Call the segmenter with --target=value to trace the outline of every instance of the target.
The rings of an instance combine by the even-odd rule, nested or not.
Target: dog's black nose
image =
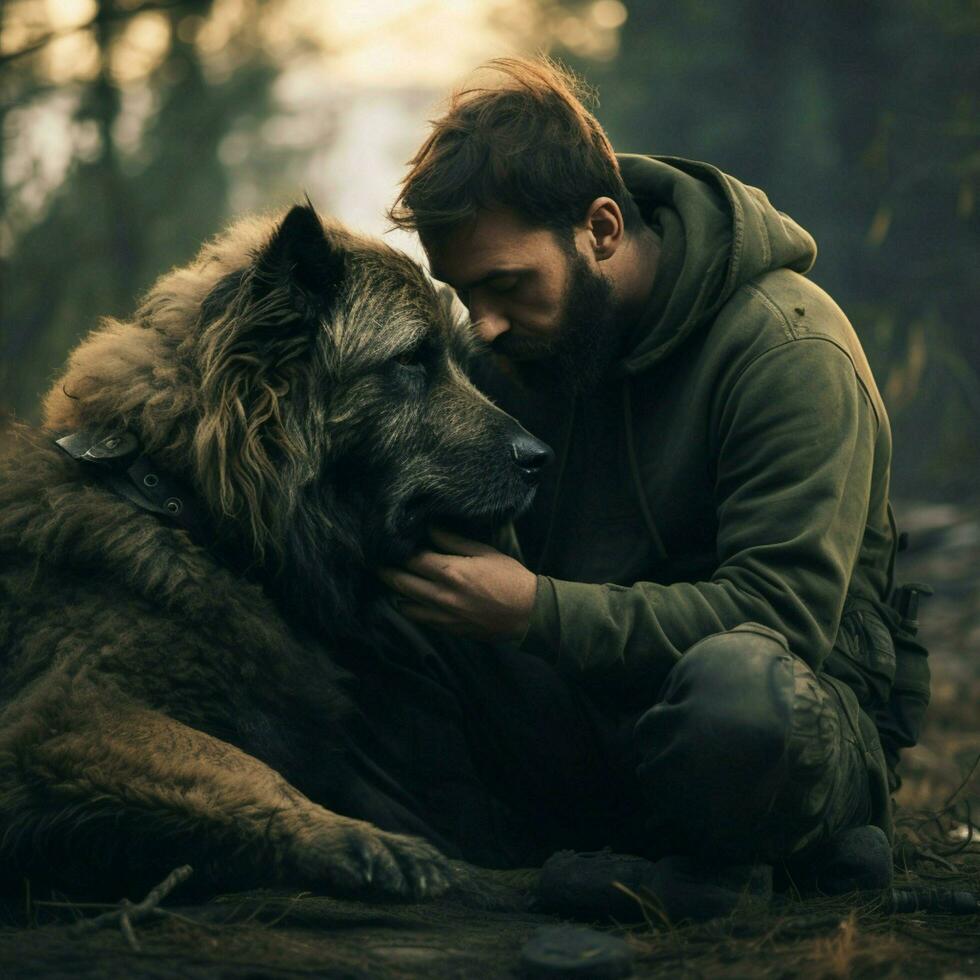
[[[525,478],[530,482],[536,482],[545,466],[552,461],[554,454],[548,445],[527,433],[521,433],[511,442],[511,451],[513,459]]]

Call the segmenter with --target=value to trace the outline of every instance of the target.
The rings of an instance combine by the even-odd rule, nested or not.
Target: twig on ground
[[[155,915],[171,915],[167,911],[158,908],[160,902],[193,874],[193,868],[187,864],[174,870],[159,884],[152,889],[142,901],[135,904],[124,898],[113,910],[89,919],[83,919],[70,927],[72,934],[79,935],[96,931],[107,926],[118,924],[130,947],[138,953],[141,949],[132,925]]]
[[[646,924],[650,931],[655,931],[657,926],[652,920],[649,913],[653,912],[661,921],[661,927],[669,930],[672,924],[660,905],[653,897],[637,893],[624,884],[618,881],[613,881],[611,886],[635,901],[639,906]]]
[[[151,911],[154,917],[165,918],[191,926],[198,929],[204,928],[208,928],[208,924],[199,921],[193,918],[165,909],[157,908]]]
[[[919,858],[935,863],[950,873],[956,874],[959,870],[956,866],[945,857],[928,848],[922,846],[917,847]]]
[[[980,752],[978,754],[966,775],[958,786],[946,800],[943,806],[943,811],[947,811],[963,790],[969,784],[980,765]]]

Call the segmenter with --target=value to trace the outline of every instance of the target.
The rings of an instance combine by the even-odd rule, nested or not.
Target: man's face
[[[584,251],[588,240],[586,229],[576,229],[570,241],[562,241],[553,230],[528,226],[511,210],[484,210],[472,224],[460,228],[436,244],[426,245],[433,276],[451,286],[469,311],[476,332],[498,354],[513,362],[519,372],[527,374],[533,367],[541,367],[556,386],[572,392],[590,391],[606,376],[617,351],[618,335],[610,285]]]

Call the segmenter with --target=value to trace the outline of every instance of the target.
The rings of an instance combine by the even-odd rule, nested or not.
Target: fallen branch
[[[134,924],[151,917],[171,914],[157,906],[177,887],[193,874],[193,868],[187,864],[174,870],[159,884],[153,888],[141,902],[135,904],[126,899],[119,902],[116,908],[93,918],[81,920],[70,927],[70,932],[75,935],[90,933],[111,925],[118,925],[131,948],[138,953],[141,949],[133,928]]]

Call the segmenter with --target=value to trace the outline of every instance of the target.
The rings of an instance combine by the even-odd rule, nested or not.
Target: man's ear
[[[308,199],[306,205],[296,205],[285,216],[258,258],[255,269],[256,292],[286,287],[291,291],[299,290],[307,297],[314,297],[328,307],[336,295],[343,280],[345,269],[345,252],[329,239],[321,219]]]
[[[622,244],[625,232],[624,219],[618,204],[610,197],[601,197],[594,200],[587,210],[585,223],[588,231],[595,258],[599,261],[611,258]]]

